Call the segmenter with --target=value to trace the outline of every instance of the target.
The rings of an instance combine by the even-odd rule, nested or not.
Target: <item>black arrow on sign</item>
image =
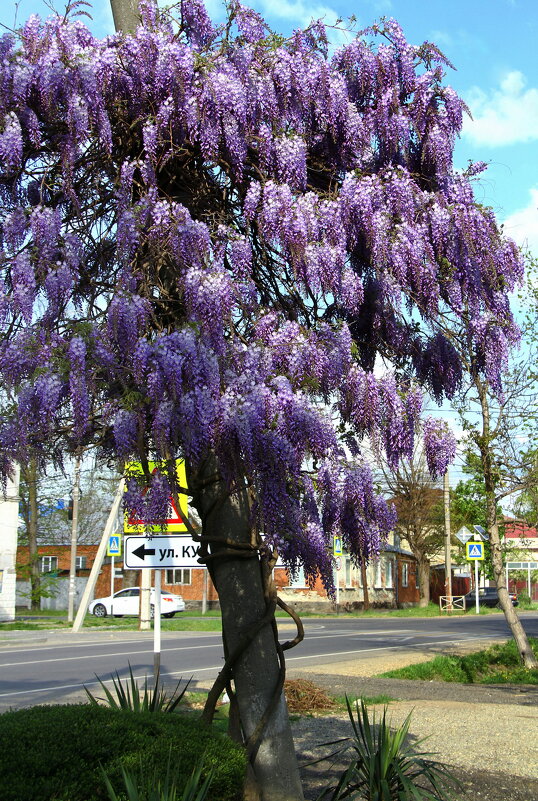
[[[133,550],[133,555],[137,556],[140,559],[144,561],[145,555],[151,556],[155,555],[155,549],[146,548],[144,544]]]

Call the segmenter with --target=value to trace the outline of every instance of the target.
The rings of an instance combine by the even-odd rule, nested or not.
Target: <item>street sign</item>
[[[121,556],[121,535],[116,534],[109,536],[108,541],[107,552],[107,556],[112,557]]]
[[[484,560],[485,556],[484,551],[484,542],[466,542],[466,560]]]
[[[471,531],[467,527],[463,526],[456,532],[455,536],[465,545],[470,539],[471,539],[473,535]]]
[[[335,561],[336,570],[339,571],[341,570],[342,566],[342,559],[341,557],[337,557]]]
[[[336,557],[342,556],[342,541],[341,537],[335,535],[333,538],[333,555]]]
[[[170,535],[149,537],[141,535],[125,536],[124,547],[124,567],[131,569],[140,569],[145,568],[160,569],[186,567],[201,567],[198,557],[199,544],[194,541],[191,537],[183,535]]]
[[[132,515],[125,515],[124,526],[125,533],[137,533],[149,531],[159,534],[163,529],[169,532],[186,532],[187,528],[184,522],[188,515],[187,495],[181,492],[178,497],[179,505],[179,510],[173,497],[169,497],[169,503],[167,517],[164,521],[144,521],[136,518]],[[185,461],[177,459],[176,464],[176,474],[179,487],[187,488]],[[126,476],[143,475],[143,469],[139,462],[131,462],[126,465]],[[148,466],[152,474],[158,472],[163,463],[149,461]]]

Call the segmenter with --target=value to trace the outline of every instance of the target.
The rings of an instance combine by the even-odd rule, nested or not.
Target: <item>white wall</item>
[[[6,498],[0,490],[0,620],[15,620],[16,584],[16,567],[17,535],[19,500],[18,490],[19,486],[19,467],[17,466],[13,481],[8,481]]]

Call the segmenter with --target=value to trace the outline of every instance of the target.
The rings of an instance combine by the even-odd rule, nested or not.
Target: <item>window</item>
[[[407,562],[403,562],[402,565],[402,587],[408,587],[409,583],[409,563]]]
[[[390,558],[386,558],[385,563],[385,584],[386,588],[393,588],[393,560]]]
[[[382,577],[381,560],[378,560],[375,564],[375,571],[374,586],[377,587],[382,587]]]
[[[166,585],[191,585],[191,569],[177,568],[173,569],[166,569]]]
[[[353,585],[353,569],[351,560],[348,556],[345,559],[345,584],[346,588],[351,588]]]
[[[300,566],[293,577],[290,571],[289,576],[289,587],[302,588],[306,587],[304,572],[304,568]]]
[[[40,561],[41,561],[41,573],[47,573],[55,571],[58,569],[58,556],[42,556]]]
[[[77,570],[79,570],[86,569],[87,565],[87,557],[85,556],[77,556],[76,559],[76,564],[75,566]]]

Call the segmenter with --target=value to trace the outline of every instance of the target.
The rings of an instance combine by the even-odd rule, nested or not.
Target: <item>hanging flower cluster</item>
[[[452,148],[462,124],[463,103],[444,81],[444,59],[433,45],[410,46],[395,20],[364,32],[329,57],[324,26],[319,22],[285,40],[273,36],[261,16],[233,1],[229,26],[214,26],[200,0],[183,0],[171,17],[142,2],[142,24],[133,35],[96,39],[80,21],[32,16],[17,35],[0,37],[0,370],[4,384],[18,395],[18,410],[0,426],[0,464],[6,467],[22,446],[43,452],[48,442],[92,443],[123,461],[149,454],[159,458],[185,457],[193,469],[212,451],[230,483],[247,480],[255,493],[257,524],[293,569],[301,562],[311,580],[319,569],[329,588],[333,578],[327,547],[336,532],[358,560],[375,555],[393,523],[392,513],[376,494],[360,449],[365,436],[396,466],[401,455],[410,455],[422,401],[412,379],[425,383],[437,400],[455,393],[463,372],[456,348],[435,329],[440,313],[471,316],[470,336],[479,368],[500,392],[500,372],[516,334],[506,295],[521,278],[522,264],[514,243],[503,237],[491,212],[474,201],[470,170],[462,176],[452,169]],[[435,423],[426,423],[425,440],[431,470],[439,475],[453,453],[449,438]],[[163,504],[168,487],[156,485],[146,499],[132,483],[126,498],[133,509]],[[378,380],[372,372],[377,352],[406,369]]]

